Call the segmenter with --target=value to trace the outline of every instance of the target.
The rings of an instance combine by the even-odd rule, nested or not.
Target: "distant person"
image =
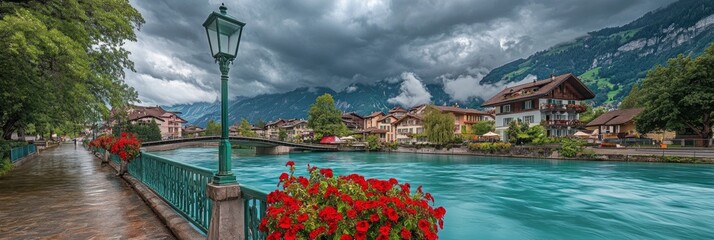
[[[73,141],[75,150],[77,147],[77,142],[78,144],[77,138],[74,138]]]

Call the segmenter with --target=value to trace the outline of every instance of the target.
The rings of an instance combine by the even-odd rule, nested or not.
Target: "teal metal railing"
[[[206,193],[206,188],[214,173],[210,170],[170,160],[150,153],[142,152],[140,157],[130,162],[127,167],[129,173],[154,191],[182,215],[205,233],[209,227],[211,208],[211,203]]]
[[[36,146],[33,144],[29,144],[25,146],[12,148],[10,151],[10,158],[13,163],[24,157],[25,157],[36,152]]]
[[[241,186],[241,194],[244,201],[244,206],[245,240],[263,240],[267,238],[264,232],[259,231],[258,227],[263,217],[265,217],[267,206],[267,194],[261,191],[253,189],[249,187]]]
[[[140,157],[131,161],[127,167],[128,173],[151,189],[161,197],[183,216],[206,234],[210,222],[211,208],[211,202],[206,193],[206,188],[215,173],[211,170],[178,162],[143,151]],[[245,237],[251,240],[262,240],[266,239],[265,233],[259,231],[258,227],[262,219],[266,215],[267,203],[267,193],[245,186],[241,186],[241,193],[244,203]],[[120,158],[112,153],[109,158],[120,165]]]

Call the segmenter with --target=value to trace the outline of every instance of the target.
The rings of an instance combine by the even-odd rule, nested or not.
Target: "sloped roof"
[[[363,118],[372,118],[380,115],[384,115],[384,113],[382,112],[374,112],[369,115]]]
[[[624,109],[612,111],[608,112],[589,122],[586,126],[616,125],[623,124],[633,120],[634,118],[642,112],[642,108],[635,108],[631,109]]]
[[[361,116],[355,112],[347,112],[342,114],[342,118],[349,118],[356,117],[362,119],[363,119],[365,118]]]
[[[474,109],[455,107],[457,106],[437,106],[435,105],[436,108],[443,112],[450,112],[464,114],[471,114],[488,115],[487,113]]]
[[[397,106],[389,110],[389,114],[390,113],[405,112],[404,113],[408,111],[399,106]]]
[[[577,84],[576,86],[585,97],[585,99],[590,99],[595,97],[595,94],[576,77],[572,73],[568,73],[559,76],[555,76],[549,79],[539,80],[533,82],[510,87],[504,89],[482,104],[481,107],[489,107],[512,102],[544,96],[554,89],[562,83],[570,79],[575,80]],[[518,92],[524,89],[532,88],[538,86],[538,90],[533,93],[508,97],[509,94]]]
[[[414,114],[408,113],[396,121],[391,124],[393,124],[395,125],[409,118],[413,118],[415,119],[422,120],[422,117],[418,115]]]
[[[130,106],[130,108],[128,116],[128,120],[132,121],[145,118],[152,118],[157,119],[161,121],[165,121],[161,118],[172,116],[170,115],[175,115],[178,120],[182,122],[188,122],[176,115],[181,112],[176,112],[168,111],[164,110],[161,106],[139,106],[133,105],[135,106]]]

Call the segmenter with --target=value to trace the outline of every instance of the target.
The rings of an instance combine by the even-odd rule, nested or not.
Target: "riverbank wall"
[[[642,162],[682,163],[714,164],[714,158],[706,156],[685,156],[649,154],[645,153],[639,154],[634,154],[629,151],[610,151],[606,152],[593,150],[594,154],[590,154],[586,156],[580,156],[572,158],[564,157],[559,154],[557,146],[516,146],[509,149],[499,150],[489,152],[483,151],[470,151],[466,146],[439,149],[432,147],[400,147],[394,150],[388,152],[403,153],[428,154],[451,155],[483,156],[494,157],[523,158],[551,159],[562,160],[607,161]]]

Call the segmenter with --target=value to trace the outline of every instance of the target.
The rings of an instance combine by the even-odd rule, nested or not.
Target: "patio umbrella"
[[[497,134],[492,132],[488,132],[488,133],[482,135],[482,137],[489,138],[499,138],[501,137]]]
[[[590,134],[585,133],[581,131],[577,131],[574,135],[575,137],[582,138],[586,138],[590,137]]]
[[[355,138],[351,136],[345,136],[347,137],[342,137],[341,140],[344,141],[351,141],[355,140]]]

